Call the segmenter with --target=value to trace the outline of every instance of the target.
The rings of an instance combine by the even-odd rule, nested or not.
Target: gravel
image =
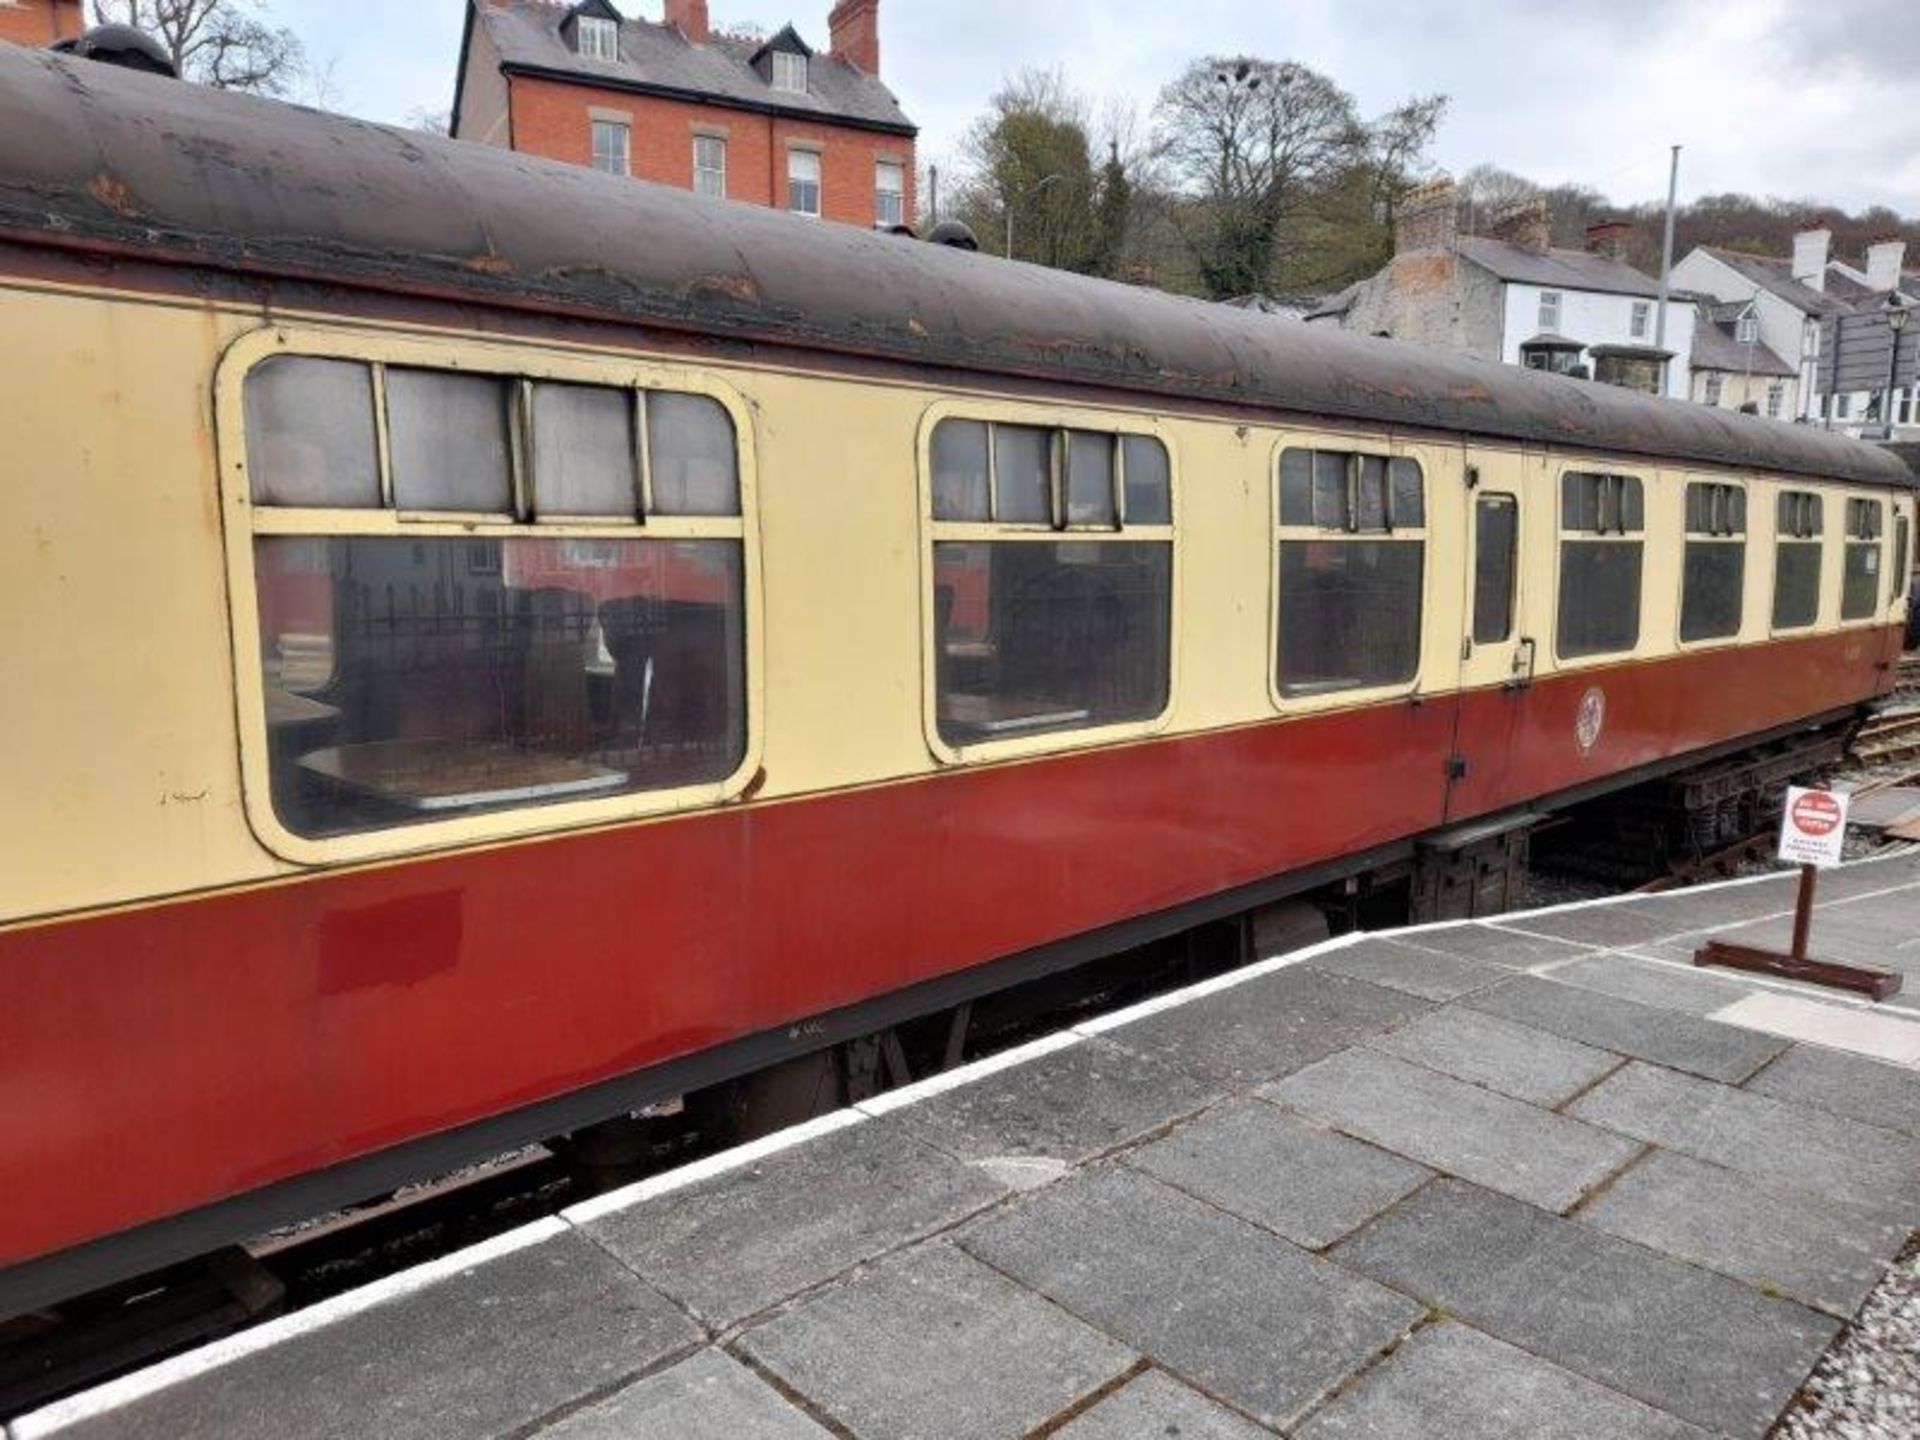
[[[1920,1434],[1920,1235],[1916,1237],[1864,1305],[1856,1321],[1822,1359],[1793,1406],[1772,1432],[1773,1440],[1911,1440]]]

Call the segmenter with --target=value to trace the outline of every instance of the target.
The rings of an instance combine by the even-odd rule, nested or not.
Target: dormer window
[[[610,19],[582,15],[576,18],[576,42],[579,55],[585,58],[604,61],[617,61],[619,57],[618,23]]]
[[[774,90],[805,95],[809,91],[808,60],[807,55],[780,50],[771,53],[771,85]]]
[[[1749,311],[1739,317],[1736,324],[1736,341],[1741,344],[1752,344],[1758,341],[1758,331],[1757,318]]]

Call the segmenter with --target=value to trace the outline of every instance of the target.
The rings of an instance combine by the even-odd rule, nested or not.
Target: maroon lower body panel
[[[1543,681],[1524,690],[1480,692],[1129,745],[294,881],[0,933],[0,1266],[28,1260],[999,958],[1852,704],[1884,689],[1894,634],[1874,631],[1700,654]]]

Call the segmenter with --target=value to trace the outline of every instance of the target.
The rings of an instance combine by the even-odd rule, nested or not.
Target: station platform
[[[1217,1440],[1521,1436],[1605,1440],[1766,1436],[1920,1222],[1920,857],[1908,855],[1827,872],[1813,934],[1817,955],[1904,971],[1908,990],[1883,1004],[1689,963],[1706,934],[1784,945],[1795,883],[1790,875],[1328,943],[1189,988],[590,1202],[483,1245],[175,1359],[14,1422],[9,1440],[315,1440],[332,1437],[972,1440],[1181,1436]]]

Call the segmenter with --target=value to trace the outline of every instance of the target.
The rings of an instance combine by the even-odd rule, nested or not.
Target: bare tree
[[[168,51],[183,77],[212,87],[283,96],[291,92],[306,70],[305,49],[291,30],[269,23],[261,0],[93,0],[98,22],[128,24],[151,34]]]
[[[1329,78],[1301,64],[1238,56],[1206,58],[1195,63],[1162,93],[1157,110],[1166,156],[1195,205],[1182,224],[1205,290],[1218,299],[1258,292],[1267,285],[1286,244],[1288,226],[1315,191],[1362,160],[1369,141],[1351,96]]]

